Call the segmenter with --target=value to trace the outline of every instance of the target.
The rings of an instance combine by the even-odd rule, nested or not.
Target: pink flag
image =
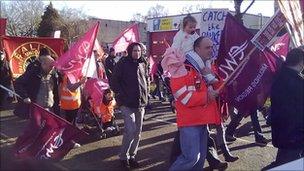
[[[78,142],[82,139],[89,135],[80,130],[63,119],[48,111],[33,102],[31,105],[31,115],[29,124],[22,135],[18,137],[15,145],[14,154],[17,158],[24,159],[49,159],[60,160],[73,148],[74,144],[72,141]]]
[[[115,52],[122,52],[126,50],[128,45],[133,42],[139,42],[139,33],[138,24],[134,23],[136,24],[134,24],[122,32],[121,35],[118,36],[113,43],[113,47],[115,50]]]
[[[288,51],[289,51],[290,37],[288,33],[285,33],[284,35],[280,37],[274,42],[270,48],[271,50],[272,51],[279,56],[285,61]]]
[[[108,89],[109,87],[109,85],[106,79],[101,79],[91,78],[93,79],[88,79],[86,83],[85,82],[84,90],[85,94],[89,97],[91,97],[95,104],[100,104],[98,103],[102,102],[104,90]]]
[[[219,56],[217,60],[217,64],[219,69],[219,73],[222,78],[227,81],[226,87],[226,96],[225,98],[228,103],[238,109],[241,113],[250,114],[259,107],[263,106],[264,103],[269,94],[269,91],[275,74],[280,65],[281,60],[273,53],[267,47],[262,51],[258,49],[252,44],[251,40],[253,36],[246,28],[238,23],[229,12],[226,17],[226,21],[224,29],[222,33],[219,51]]]
[[[84,64],[87,59],[90,59],[94,45],[95,40],[99,29],[99,22],[92,28],[65,53],[57,60],[56,60],[55,64],[54,64],[57,69],[61,71],[67,75],[71,83],[74,83],[83,75],[82,72]]]

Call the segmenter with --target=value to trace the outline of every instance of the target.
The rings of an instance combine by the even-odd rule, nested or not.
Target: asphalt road
[[[121,135],[102,139],[93,138],[86,142],[79,148],[71,150],[62,161],[57,163],[24,161],[16,161],[12,155],[12,147],[16,139],[22,132],[27,122],[13,115],[11,110],[5,110],[1,112],[1,137],[0,141],[1,155],[1,170],[108,170],[121,170],[120,163],[118,159],[122,137]],[[141,166],[138,170],[168,170],[169,166],[169,158],[174,137],[176,131],[175,116],[170,109],[168,103],[161,103],[157,101],[153,101],[153,109],[146,112],[140,146],[137,157]],[[249,117],[242,120],[241,124],[236,131],[237,140],[232,143],[228,143],[232,153],[239,156],[241,158],[233,163],[229,163],[228,170],[259,170],[270,163],[274,160],[277,149],[272,146],[270,141],[267,146],[263,147],[255,143],[253,132]],[[270,127],[265,126],[265,121],[261,114],[259,120],[264,134],[267,139],[271,139]],[[117,114],[117,123],[123,128],[123,123],[121,114]],[[205,168],[208,169],[208,163],[205,161]],[[219,158],[223,159],[222,154]]]

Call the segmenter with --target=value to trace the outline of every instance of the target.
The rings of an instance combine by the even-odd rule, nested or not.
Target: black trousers
[[[75,125],[77,114],[79,109],[74,109],[76,110],[64,110],[66,120],[73,124],[74,125]]]

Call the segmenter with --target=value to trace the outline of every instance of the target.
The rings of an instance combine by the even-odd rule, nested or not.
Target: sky
[[[56,9],[60,9],[67,5],[70,8],[81,8],[87,15],[99,18],[106,19],[119,20],[128,21],[132,19],[133,14],[138,13],[145,15],[149,9],[149,8],[158,4],[163,6],[168,9],[169,15],[178,15],[184,6],[194,5],[201,4],[206,8],[227,8],[230,10],[234,10],[234,5],[233,0],[229,0],[221,1],[217,0],[203,1],[196,1],[192,0],[186,1],[158,1],[154,0],[152,1],[52,1],[53,5]],[[265,16],[272,16],[274,12],[273,0],[256,0],[247,13],[254,14],[260,13]],[[250,1],[245,0],[242,5],[242,12],[250,3]],[[44,2],[48,5],[49,0]]]

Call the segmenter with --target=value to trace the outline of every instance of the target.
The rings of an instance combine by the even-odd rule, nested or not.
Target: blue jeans
[[[171,171],[178,170],[203,170],[204,162],[206,157],[207,151],[207,129],[206,125],[203,125],[199,126],[195,126],[183,127],[179,128],[180,136],[180,145],[181,151],[182,153],[172,165],[169,170]]]

